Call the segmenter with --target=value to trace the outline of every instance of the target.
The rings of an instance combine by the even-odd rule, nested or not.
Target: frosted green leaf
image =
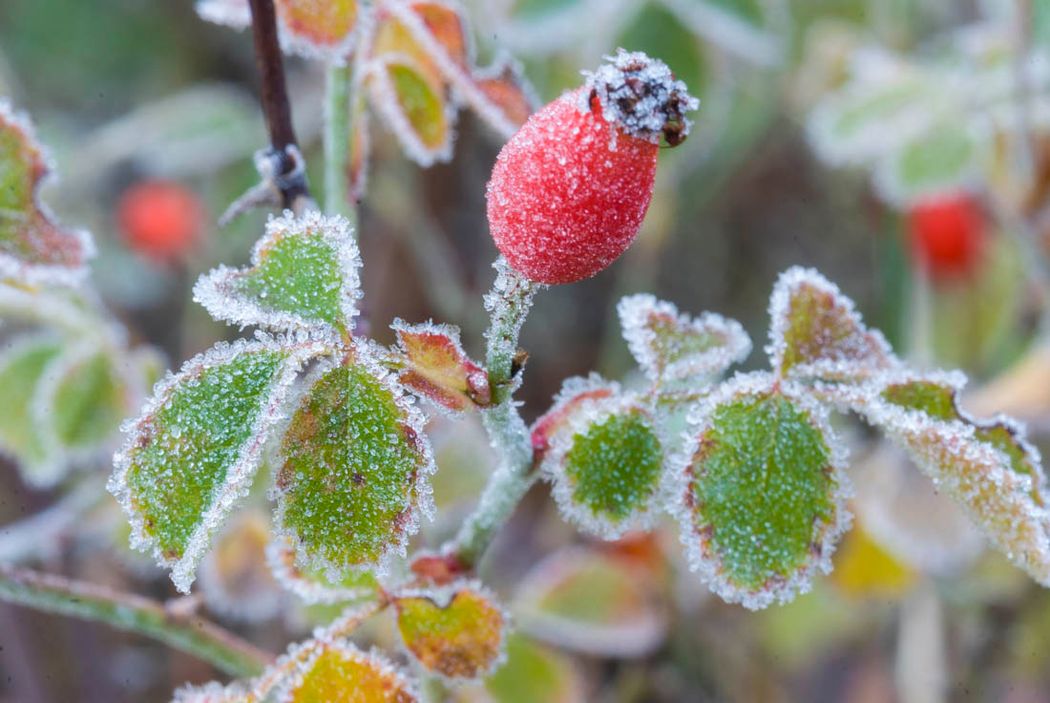
[[[572,377],[565,380],[550,409],[535,421],[530,430],[532,444],[538,460],[550,449],[554,436],[564,428],[571,419],[586,407],[601,399],[613,398],[621,393],[620,385],[613,381],[608,381],[593,372],[589,377]]]
[[[312,640],[293,648],[273,666],[275,673],[284,675],[277,689],[277,699],[283,703],[417,703],[419,695],[411,681],[388,661],[376,652],[366,653],[351,644],[335,640],[330,641]]]
[[[564,517],[579,526],[584,532],[614,540],[630,529],[644,529],[650,525],[663,474],[663,445],[650,414],[634,396],[620,396],[603,400],[594,398],[575,404],[562,426],[550,437],[550,448],[544,456],[540,469],[553,483],[553,494]]]
[[[7,102],[0,98],[0,278],[10,278],[30,285],[47,284],[74,285],[85,275],[85,263],[95,252],[87,232],[63,229],[39,200],[39,188],[51,172],[50,161],[37,141],[28,120],[15,114]]]
[[[194,288],[194,299],[203,305],[214,318],[243,326],[256,325],[280,331],[297,330],[323,331],[343,334],[351,332],[360,294],[359,272],[360,260],[352,229],[345,219],[339,216],[327,217],[314,211],[297,218],[290,213],[268,220],[264,237],[258,241],[253,251],[250,269],[237,269],[221,266],[201,278]]]
[[[110,353],[89,347],[69,353],[52,367],[52,372],[40,388],[33,404],[33,413],[47,441],[76,453],[89,452],[105,444],[116,432],[122,419],[128,414],[129,390],[126,380],[116,366],[117,362]]]
[[[633,355],[645,373],[653,382],[688,381],[723,373],[729,366],[746,358],[751,348],[750,340],[739,323],[708,312],[695,319],[681,314],[673,304],[658,300],[647,293],[624,297],[617,306],[624,337]]]
[[[835,542],[849,520],[842,503],[846,480],[822,410],[764,373],[737,377],[691,413],[688,441],[676,463],[681,473],[679,516],[690,563],[720,597],[752,609],[764,608],[774,601],[786,602],[810,588],[812,575],[818,569],[828,572]]]
[[[382,564],[388,555],[403,552],[408,536],[416,530],[419,510],[429,511],[430,496],[427,476],[434,470],[429,443],[423,432],[423,417],[402,393],[396,382],[373,362],[369,348],[357,343],[352,358],[336,368],[322,367],[298,405],[283,436],[275,490],[278,501],[278,521],[281,531],[290,537],[298,558],[306,568],[324,567],[334,580],[352,570]]]
[[[0,417],[0,448],[18,461],[21,473],[29,484],[42,487],[52,485],[61,478],[65,470],[65,462],[54,454],[54,449],[42,440],[39,426],[30,410],[33,399],[48,367],[62,351],[62,340],[47,336],[26,336],[12,341],[0,355]]]
[[[322,569],[300,567],[291,538],[278,536],[267,548],[267,561],[271,572],[280,584],[308,604],[332,605],[337,604],[350,604],[376,600],[381,589],[380,584],[374,574],[368,571],[352,571],[341,577],[338,582],[332,582]]]
[[[448,678],[461,680],[478,678],[494,670],[502,655],[508,624],[506,615],[493,596],[478,583],[453,583],[440,591],[400,593],[393,602],[397,613],[397,627],[406,648],[419,663],[428,670]]]
[[[770,342],[767,349],[773,368],[781,375],[834,382],[860,380],[876,372],[896,366],[897,362],[883,336],[878,332],[865,327],[851,300],[841,293],[837,287],[813,269],[794,267],[780,275],[774,288],[770,303]]]
[[[636,562],[599,551],[571,546],[554,553],[533,567],[518,586],[513,609],[516,624],[532,636],[560,647],[585,654],[621,658],[637,658],[653,652],[663,641],[668,623],[660,602],[659,589],[653,576]]]
[[[917,374],[902,372],[886,376],[871,384],[867,398],[854,406],[867,420],[908,449],[916,463],[933,481],[938,490],[950,496],[959,503],[990,540],[1016,565],[1025,570],[1043,585],[1050,585],[1050,517],[1047,482],[1038,451],[1025,440],[1023,429],[1010,419],[1001,416],[986,422],[975,420],[958,407],[957,394],[965,379],[959,374]]]
[[[582,678],[572,659],[550,648],[542,646],[519,633],[511,633],[507,641],[506,661],[495,673],[486,679],[485,688],[495,703],[533,703],[537,701],[548,703],[582,703],[585,699]]]
[[[971,184],[977,176],[982,151],[970,125],[957,120],[949,123],[939,123],[892,153],[880,163],[875,173],[875,186],[886,201],[899,206],[906,206],[924,197],[959,189]]]
[[[172,569],[172,579],[179,591],[188,592],[198,564],[214,534],[236,503],[247,494],[269,433],[281,416],[282,404],[303,362],[327,350],[319,342],[265,341],[241,342],[221,344],[187,362],[177,375],[170,375],[160,383],[138,419],[125,425],[126,442],[115,458],[115,469],[108,488],[119,499],[131,522],[133,547],[152,551],[161,565]]]

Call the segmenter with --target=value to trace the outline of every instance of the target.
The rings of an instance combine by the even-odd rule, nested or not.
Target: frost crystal
[[[287,537],[274,539],[267,548],[266,555],[270,570],[280,584],[308,604],[325,604],[329,605],[374,600],[379,589],[379,583],[373,575],[367,572],[353,573],[348,577],[337,583],[332,583],[324,573],[310,573],[297,566],[298,559],[296,555],[293,541]]]
[[[391,326],[397,336],[400,355],[395,355],[395,360],[404,364],[397,374],[401,384],[420,397],[425,398],[450,411],[464,411],[476,404],[484,406],[492,402],[487,372],[463,351],[459,328],[449,325],[439,325],[432,322],[412,325],[397,318]]]
[[[676,80],[667,65],[640,52],[630,52],[621,49],[595,72],[584,72],[586,79],[585,88],[580,95],[580,110],[588,113],[592,108],[592,101],[597,99],[605,120],[619,126],[627,133],[644,140],[656,143],[662,134],[669,145],[674,146],[685,140],[693,123],[684,114],[699,108],[699,101],[688,94],[688,88],[682,81]]]
[[[272,670],[281,677],[277,689],[277,700],[283,703],[309,703],[346,700],[349,692],[353,693],[354,699],[382,703],[416,703],[420,698],[415,686],[400,670],[377,652],[366,653],[350,643],[338,640],[311,640],[299,645],[293,645],[285,656],[278,660]],[[267,673],[261,678],[266,681]]]

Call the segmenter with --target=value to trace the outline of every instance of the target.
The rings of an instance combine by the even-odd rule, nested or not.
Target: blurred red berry
[[[193,192],[178,183],[160,180],[141,181],[126,190],[121,196],[118,206],[118,220],[124,238],[130,248],[155,260],[168,262],[182,259],[195,245],[203,230],[205,218],[204,208],[199,199]]]
[[[500,252],[516,270],[535,282],[569,283],[593,276],[617,259],[634,240],[651,200],[660,135],[672,146],[684,140],[690,125],[684,114],[698,105],[664,64],[639,53],[622,52],[589,77],[585,86],[552,102],[531,117],[499,153],[487,190],[488,217],[491,233]]]
[[[981,207],[973,197],[966,193],[953,193],[925,199],[912,207],[908,214],[908,225],[910,244],[914,255],[935,279],[967,276],[973,272],[981,259],[987,242],[987,225]]]

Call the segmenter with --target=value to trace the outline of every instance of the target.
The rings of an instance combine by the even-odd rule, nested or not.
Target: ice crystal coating
[[[696,319],[680,313],[672,303],[660,301],[650,294],[638,294],[622,298],[617,307],[624,336],[632,355],[652,382],[670,382],[694,380],[722,374],[733,364],[743,361],[751,351],[751,342],[739,322],[711,313],[704,313]]]
[[[770,303],[770,342],[767,349],[773,368],[781,375],[830,381],[859,380],[879,371],[895,367],[897,363],[888,344],[879,332],[865,327],[851,300],[842,294],[837,287],[813,269],[794,267],[780,275],[774,288]]]
[[[638,658],[650,653],[663,641],[667,626],[666,614],[659,608],[658,589],[650,576],[630,562],[604,553],[579,547],[569,547],[556,552],[537,564],[519,584],[513,608],[516,622],[522,630],[543,641],[583,654],[622,658]]]
[[[308,58],[339,62],[346,60],[354,48],[360,8],[358,0],[274,0],[277,17],[280,42],[284,51]],[[251,13],[248,0],[197,0],[196,10],[201,19],[242,31],[251,25]]]
[[[552,492],[563,516],[586,532],[607,539],[617,539],[629,530],[650,528],[662,482],[664,459],[663,443],[651,415],[638,398],[631,395],[605,398],[586,397],[582,399],[578,393],[571,402],[572,407],[558,429],[550,438],[550,449],[544,455],[541,470],[553,483]]]
[[[798,390],[768,374],[739,375],[691,411],[685,445],[672,466],[680,481],[677,510],[691,565],[720,597],[752,609],[764,608],[775,601],[786,602],[810,588],[812,575],[818,570],[829,573],[835,543],[850,521],[843,502],[849,487],[842,469],[844,457],[828,426],[825,411]]]
[[[344,218],[309,212],[299,218],[287,211],[280,217],[271,217],[266,226],[266,232],[253,249],[250,268],[237,270],[223,265],[202,277],[194,287],[194,297],[214,318],[243,326],[256,325],[277,330],[325,330],[331,332],[350,333],[357,313],[357,301],[361,297],[359,276],[360,258],[350,225]]]
[[[74,285],[84,278],[86,261],[94,254],[93,244],[87,232],[67,229],[59,225],[39,198],[39,190],[52,171],[51,162],[37,141],[29,121],[14,112],[6,100],[0,98],[0,279],[7,278],[30,285],[49,284]]]
[[[440,80],[400,54],[394,54],[371,61],[367,82],[374,107],[401,144],[405,154],[424,168],[451,158],[456,112]]]
[[[199,571],[199,587],[205,603],[209,609],[231,619],[244,622],[258,622],[277,616],[283,603],[282,590],[267,565],[267,547],[270,542],[270,529],[268,517],[262,510],[249,510],[240,513],[229,522],[215,540],[214,548],[203,558]]]
[[[620,385],[613,381],[607,381],[594,372],[587,377],[572,377],[565,380],[550,409],[534,423],[531,429],[532,444],[537,457],[541,457],[550,447],[550,441],[554,434],[564,427],[580,405],[595,400],[615,396],[621,393]]]
[[[275,481],[279,529],[290,538],[303,568],[325,568],[331,580],[338,580],[349,571],[383,565],[387,556],[403,554],[408,537],[417,530],[419,513],[430,514],[429,476],[434,468],[430,444],[423,430],[424,418],[393,378],[374,361],[373,350],[361,342],[356,342],[348,359],[338,365],[323,364],[316,372],[289,423],[281,440],[281,458]]]
[[[201,686],[186,685],[176,690],[171,703],[255,703],[258,699],[247,690],[241,683],[237,682],[225,686],[217,682],[210,682]]]
[[[919,466],[934,482],[935,486],[958,501],[990,540],[1016,565],[1026,571],[1041,584],[1050,586],[1050,514],[1047,503],[1047,484],[1038,453],[1025,439],[1022,428],[1002,416],[984,424],[973,419],[957,408],[956,395],[964,380],[961,374],[917,374],[898,371],[870,383],[867,399],[856,406],[866,419],[908,449]]]
[[[491,402],[491,392],[486,371],[469,357],[462,348],[459,329],[453,326],[430,323],[410,325],[399,319],[390,326],[395,331],[404,365],[398,372],[398,381],[414,393],[452,411],[464,411],[475,405],[485,406]]]
[[[699,108],[699,100],[689,95],[687,86],[681,81],[676,80],[667,65],[640,52],[628,52],[619,48],[615,56],[609,57],[594,73],[584,72],[586,79],[584,89],[579,96],[579,109],[584,112],[590,112],[596,100],[606,122],[616,125],[626,133],[639,139],[658,143],[661,134],[669,145],[676,146],[686,139],[693,123],[684,115]]]
[[[151,550],[161,565],[172,569],[172,580],[180,591],[188,593],[196,567],[228,513],[246,495],[269,433],[282,415],[281,407],[301,366],[312,357],[328,351],[325,345],[312,341],[262,339],[221,344],[185,363],[178,374],[169,374],[157,387],[139,417],[124,426],[126,442],[114,458],[115,470],[108,483],[109,490],[119,500],[132,526],[132,545],[141,550]]]
[[[278,689],[277,700],[284,703],[417,703],[420,699],[414,685],[386,659],[375,652],[367,653],[348,643],[336,640],[322,641],[314,640],[290,649],[289,653],[274,665],[276,672],[293,667],[291,673],[284,677]]]
[[[476,582],[456,582],[437,592],[402,593],[395,597],[394,604],[397,614],[397,627],[406,648],[423,667],[450,679],[473,679],[482,677],[496,669],[502,658],[504,643],[509,625],[507,616],[493,595]]]
[[[350,572],[337,583],[333,583],[322,570],[312,570],[300,567],[296,562],[303,561],[297,558],[292,540],[287,537],[281,537],[273,540],[267,548],[266,555],[270,570],[281,585],[308,604],[332,604],[353,603],[375,600],[380,589],[380,584],[372,573],[365,571]]]
[[[67,465],[56,453],[56,446],[43,441],[42,430],[33,413],[28,411],[48,369],[63,350],[62,340],[45,334],[19,337],[10,341],[0,355],[0,388],[4,389],[5,402],[0,408],[0,449],[18,461],[20,470],[28,484],[39,487],[50,487],[63,477]]]
[[[622,135],[597,110],[582,111],[577,108],[583,89],[562,96],[533,115],[500,151],[487,188],[487,208],[490,231],[499,250],[515,269],[534,281],[544,283],[568,283],[591,277],[609,266],[626,250],[636,235],[651,201],[658,149],[655,143]]]

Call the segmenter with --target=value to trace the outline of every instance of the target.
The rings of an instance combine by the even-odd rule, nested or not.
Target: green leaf
[[[624,297],[617,306],[624,337],[633,355],[652,382],[694,382],[723,373],[733,364],[744,360],[751,351],[751,342],[739,323],[708,312],[695,319],[681,314],[673,304],[658,300],[647,293]]]
[[[0,447],[18,461],[21,473],[29,484],[40,487],[53,485],[65,474],[65,462],[54,455],[54,449],[42,440],[39,424],[30,409],[38,388],[49,366],[59,355],[63,348],[61,340],[50,336],[24,336],[11,341],[0,356],[0,387],[3,401],[0,405]]]
[[[179,372],[160,383],[138,419],[126,427],[127,441],[115,458],[115,470],[108,487],[120,501],[131,522],[133,547],[152,550],[161,565],[172,568],[172,580],[180,591],[188,593],[197,565],[227,514],[248,491],[268,435],[282,414],[281,406],[303,362],[326,351],[326,347],[316,342],[265,341],[241,342],[219,345],[187,362]]]
[[[726,385],[691,416],[690,439],[676,463],[681,473],[680,519],[691,564],[723,599],[753,609],[764,608],[774,601],[787,602],[798,593],[808,591],[815,570],[829,571],[833,545],[849,520],[842,501],[846,482],[822,409],[798,396],[767,374],[743,375]]]
[[[393,54],[376,61],[371,71],[368,82],[372,102],[388,127],[398,139],[406,155],[420,165],[426,167],[440,161],[447,161],[451,156],[455,112],[451,108],[442,79],[407,57]]]
[[[41,387],[34,403],[35,417],[40,426],[47,428],[44,433],[48,441],[73,452],[83,453],[97,449],[114,436],[122,419],[128,414],[130,390],[111,353],[90,347],[68,354],[56,363],[52,374]]]
[[[905,207],[925,197],[970,186],[978,176],[978,169],[982,153],[981,147],[970,126],[962,121],[957,121],[938,123],[882,160],[875,174],[875,184],[881,195],[890,203]]]
[[[428,670],[452,679],[474,679],[488,674],[495,666],[501,655],[508,625],[506,615],[489,593],[478,584],[454,583],[439,592],[410,593],[398,595],[394,600],[398,630],[406,647],[416,660]]]
[[[402,365],[398,373],[399,382],[414,393],[452,411],[464,411],[475,405],[487,405],[492,401],[487,374],[483,368],[467,356],[462,347],[458,328],[446,325],[436,325],[432,323],[411,325],[399,319],[390,325],[397,335],[400,361]]]
[[[495,673],[486,679],[485,687],[495,703],[534,703],[539,700],[548,703],[582,703],[585,699],[582,677],[570,658],[550,648],[542,646],[520,633],[511,633],[506,644],[506,661]]]
[[[592,399],[576,404],[562,426],[550,439],[550,449],[544,456],[540,470],[553,481],[553,494],[564,517],[586,532],[608,539],[616,539],[630,529],[644,529],[650,525],[663,474],[663,447],[651,415],[634,396],[620,396],[604,400]]]
[[[297,218],[289,214],[269,221],[263,238],[258,241],[252,253],[252,267],[245,269],[233,269],[222,266],[201,277],[194,289],[195,300],[203,305],[214,318],[243,326],[256,325],[280,331],[305,330],[347,334],[352,330],[360,288],[358,273],[360,259],[350,224],[340,216],[326,217],[314,211]]]
[[[880,371],[895,367],[898,363],[880,332],[867,330],[851,300],[842,294],[837,287],[814,270],[794,267],[780,275],[772,293],[770,307],[771,322],[769,351],[773,368],[781,375],[835,382],[860,380]]]
[[[333,581],[349,571],[379,564],[392,553],[403,551],[409,535],[416,530],[419,510],[429,511],[429,491],[425,480],[434,468],[421,414],[402,394],[400,387],[372,361],[370,349],[357,343],[352,358],[339,367],[321,367],[295,411],[282,440],[280,469],[277,474],[278,522],[283,533],[290,537],[299,560],[308,567],[324,567]]]
[[[73,285],[80,281],[86,273],[85,263],[95,252],[87,232],[67,230],[59,226],[39,201],[38,193],[41,184],[50,173],[50,162],[38,143],[27,120],[15,114],[7,102],[0,98],[0,278],[10,278],[30,285],[49,284]]]
[[[999,417],[987,422],[976,421],[958,407],[957,395],[965,380],[960,374],[920,374],[901,372],[880,379],[871,385],[867,398],[853,406],[871,423],[908,449],[917,464],[934,482],[938,489],[957,501],[992,542],[1016,565],[1025,570],[1043,585],[1050,585],[1050,521],[1048,517],[1048,485],[1038,452],[1025,439],[1023,429],[1009,418]]]
[[[518,586],[513,609],[516,623],[526,632],[540,640],[580,653],[605,657],[637,658],[653,652],[663,641],[668,623],[660,602],[659,588],[653,574],[634,561],[595,550],[579,547],[570,547],[551,554],[532,569]]]
[[[376,600],[381,590],[381,586],[375,575],[368,571],[352,571],[341,577],[338,582],[332,582],[322,569],[303,568],[296,562],[303,561],[297,558],[294,544],[290,538],[282,537],[274,539],[267,549],[267,560],[271,571],[280,584],[308,604],[332,605],[339,604],[351,604]]]

